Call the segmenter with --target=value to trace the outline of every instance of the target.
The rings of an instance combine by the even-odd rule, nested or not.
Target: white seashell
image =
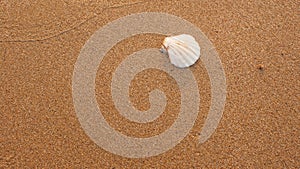
[[[185,34],[182,34],[182,35],[167,37],[164,40],[162,47],[160,51],[163,53],[167,53],[172,64],[176,66],[176,67],[183,68],[188,67],[194,64],[200,57],[200,47],[199,45],[193,36]]]

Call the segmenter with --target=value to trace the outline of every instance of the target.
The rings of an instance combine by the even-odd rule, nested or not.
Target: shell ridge
[[[198,53],[194,50],[192,49],[194,48],[188,47],[189,48],[185,48],[182,46],[178,45],[178,47],[182,49],[182,50],[186,52],[187,56],[188,55],[193,57],[184,57],[182,58],[186,60],[194,63],[198,58]]]
[[[179,48],[181,48],[183,52],[182,53],[182,59],[186,61],[186,63],[194,63],[197,58],[197,57],[198,56],[194,57],[196,55],[190,48],[186,48],[182,46],[178,45]],[[187,56],[194,56],[192,57],[185,57]]]
[[[180,65],[179,59],[184,60],[183,57],[183,53],[179,50],[175,47],[177,46],[171,46],[173,47],[169,49],[174,55],[173,57],[172,55],[172,59],[175,63],[176,62],[177,65]],[[182,63],[185,65],[186,65],[186,63]],[[175,57],[176,56],[178,57]]]

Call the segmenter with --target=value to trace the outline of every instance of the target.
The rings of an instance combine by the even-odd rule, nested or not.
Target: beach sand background
[[[299,1],[243,1],[223,0],[212,2],[207,0],[129,1],[32,1],[26,0],[21,2],[0,0],[0,134],[0,168],[113,168],[213,168],[217,167],[228,168],[254,168],[300,168],[300,136],[299,132],[300,122],[300,80],[299,37]],[[214,45],[219,54],[226,75],[227,89],[227,98],[223,116],[214,134],[204,144],[198,144],[198,136],[210,106],[211,99],[209,77],[201,61],[191,68],[195,75],[200,89],[201,107],[196,123],[185,139],[172,149],[158,156],[135,159],[126,158],[109,153],[98,146],[85,134],[76,116],[72,98],[72,77],[75,63],[82,47],[94,32],[109,22],[127,15],[141,12],[163,12],[178,16],[189,21],[201,29]],[[141,72],[132,82],[130,96],[134,105],[141,110],[146,110],[150,107],[147,100],[149,91],[158,87],[167,93],[168,105],[163,115],[153,122],[146,124],[133,123],[120,115],[114,107],[111,97],[109,86],[113,72],[125,57],[138,50],[153,47],[159,48],[164,37],[156,34],[142,34],[125,39],[113,47],[107,54],[97,73],[96,84],[96,95],[99,106],[109,124],[122,133],[134,137],[147,137],[159,134],[168,128],[176,118],[180,101],[179,90],[173,79],[163,72],[153,69]]]

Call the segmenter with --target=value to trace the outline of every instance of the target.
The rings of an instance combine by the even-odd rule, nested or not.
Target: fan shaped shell
[[[163,43],[163,47],[162,51],[168,52],[167,53],[172,64],[176,66],[176,67],[183,68],[188,67],[194,64],[200,57],[200,47],[199,45],[193,36],[185,34],[184,34],[176,36],[166,37]]]

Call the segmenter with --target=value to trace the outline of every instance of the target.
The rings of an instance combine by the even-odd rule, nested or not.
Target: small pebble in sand
[[[263,71],[264,69],[264,65],[262,64],[260,64],[256,67],[260,70]]]

